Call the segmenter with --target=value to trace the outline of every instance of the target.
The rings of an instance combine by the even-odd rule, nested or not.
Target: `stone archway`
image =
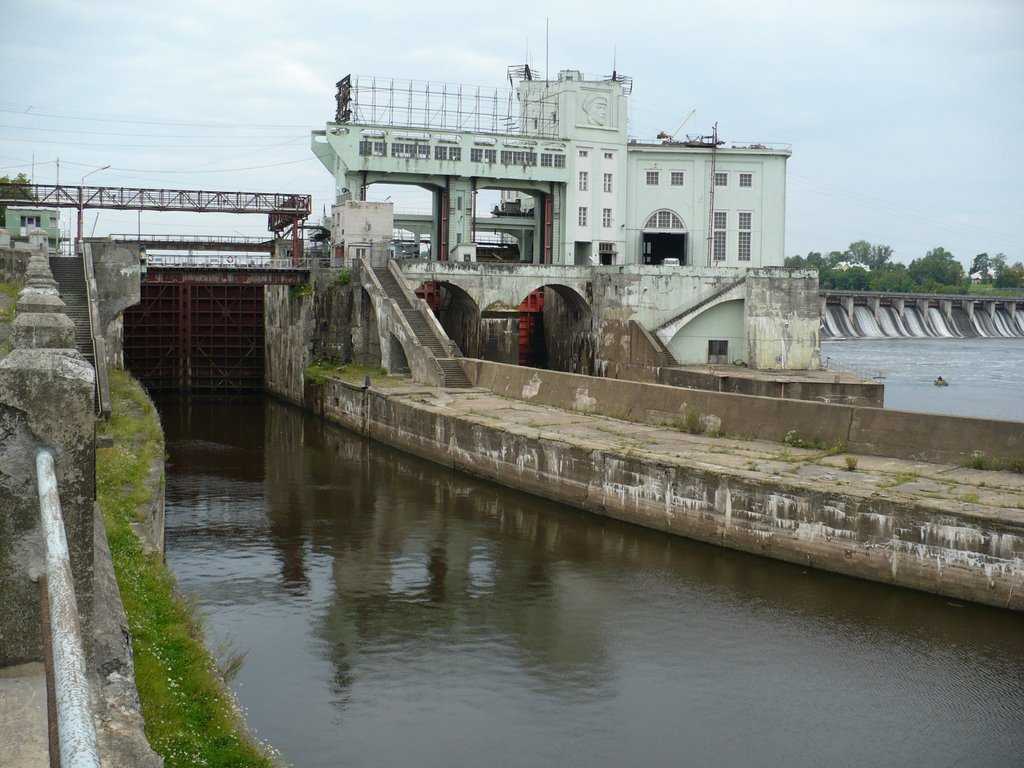
[[[592,375],[594,371],[595,343],[593,312],[585,297],[572,287],[562,284],[545,284],[531,291],[519,306],[520,314],[519,326],[520,330],[521,360],[524,364],[560,371]]]

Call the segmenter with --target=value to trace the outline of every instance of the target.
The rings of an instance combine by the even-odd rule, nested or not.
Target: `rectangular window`
[[[684,186],[684,171],[672,171],[671,174],[670,182],[672,186]]]
[[[610,242],[599,242],[599,260],[602,265],[611,265],[614,263],[615,255],[614,243]]]
[[[375,141],[374,143],[373,154],[376,156],[382,157],[386,156],[386,142],[382,141]]]
[[[491,149],[484,149],[484,158],[485,162],[490,163],[495,163],[497,160],[497,150]]]
[[[585,192],[588,191],[589,183],[589,176],[587,171],[579,171],[579,191]]]
[[[359,143],[358,152],[360,156],[370,156],[372,152],[372,148],[373,142],[370,140],[361,140]]]
[[[751,261],[752,225],[752,212],[740,212],[738,215],[739,224],[738,247],[738,252],[737,257],[739,261]]]
[[[409,158],[413,156],[415,149],[415,145],[406,143],[394,142],[392,145],[392,157]]]
[[[728,176],[727,172],[716,172],[714,176],[714,180],[715,186],[719,186],[723,187],[727,186],[728,182]]]
[[[604,208],[602,212],[602,226],[609,229],[612,225],[612,208]]]
[[[587,218],[588,210],[586,206],[580,206],[578,210],[578,222],[579,226],[587,226]]]
[[[508,150],[501,150],[501,163],[504,165],[508,165],[512,163],[512,159],[513,155],[512,151]]]
[[[419,159],[430,159],[430,144],[416,144],[416,153]]]
[[[553,163],[552,155],[548,153],[541,153],[541,167],[552,167]]]
[[[578,155],[581,158],[587,158],[588,156],[588,150],[579,150]]]
[[[752,187],[752,173],[740,173],[739,178],[739,185],[742,189],[744,187],[748,188]]]
[[[613,153],[609,152],[605,152],[604,155],[604,159],[608,160],[612,160],[613,158]]]
[[[728,364],[728,340],[716,340],[712,339],[708,341],[708,364]]]
[[[448,147],[448,159],[453,161],[457,161],[461,160],[461,147]]]
[[[659,183],[659,171],[646,171],[646,185],[657,186]]]
[[[471,148],[471,152],[470,156],[471,162],[483,162],[483,150],[480,148],[473,147],[475,148]]]
[[[713,261],[724,261],[726,257],[726,241],[727,213],[716,211],[714,215],[713,250]]]
[[[447,147],[440,145],[434,147],[435,159],[438,160],[445,160],[447,156]]]
[[[554,167],[559,168],[565,168],[565,155],[561,154],[554,154]]]
[[[603,173],[603,189],[605,193],[611,193],[613,190],[612,182],[613,176],[611,173]]]

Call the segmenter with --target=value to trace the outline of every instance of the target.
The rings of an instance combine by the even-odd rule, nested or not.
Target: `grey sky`
[[[525,60],[544,69],[544,17],[551,16],[550,69],[573,68],[606,76],[616,47],[619,70],[635,78],[631,133],[650,140],[658,130],[673,130],[692,107],[698,111],[683,132],[706,132],[717,119],[724,139],[792,142],[787,205],[787,255],[840,248],[859,238],[891,244],[904,262],[942,244],[966,262],[978,251],[1005,252],[1013,261],[1024,259],[1024,242],[1017,227],[1024,221],[1024,2],[747,2],[709,3],[591,2],[472,5],[243,2],[93,2],[5,2],[4,87],[0,101],[0,174],[17,172],[35,156],[37,181],[52,181],[59,154],[62,179],[75,182],[93,166],[115,166],[89,178],[92,183],[314,193],[318,211],[331,201],[333,182],[308,149],[308,133],[333,115],[333,83],[346,72],[501,86],[506,66]],[[152,213],[142,215],[143,231],[259,234],[265,230],[264,218]],[[95,232],[135,231],[136,213],[101,212]],[[426,198],[409,191],[394,196],[399,205],[422,207]]]

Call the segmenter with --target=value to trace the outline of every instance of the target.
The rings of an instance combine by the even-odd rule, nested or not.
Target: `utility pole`
[[[715,208],[714,204],[715,188],[716,158],[718,142],[717,121],[713,125],[711,159],[710,183],[709,204],[709,215],[707,241],[707,266],[712,266],[713,262],[713,247],[714,225]]]

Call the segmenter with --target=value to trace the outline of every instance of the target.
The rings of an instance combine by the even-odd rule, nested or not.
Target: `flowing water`
[[[967,339],[906,338],[902,339],[865,339],[822,342],[821,354],[828,367],[851,371],[866,377],[877,378],[885,385],[885,407],[891,409],[1019,421],[1024,421],[1024,339],[975,338]],[[940,376],[949,383],[948,387],[935,387],[934,382]]]
[[[167,558],[185,592],[195,597],[206,617],[210,647],[228,642],[247,656],[233,685],[254,729],[300,768],[347,766],[734,766],[1015,765],[1024,753],[1024,617],[748,556],[600,518],[464,476],[375,444],[270,399],[252,398],[229,403],[170,398],[159,403],[167,437]]]

